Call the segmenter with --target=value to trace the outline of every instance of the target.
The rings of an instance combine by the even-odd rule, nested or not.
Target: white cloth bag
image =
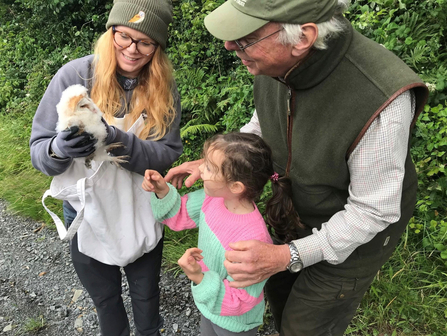
[[[121,266],[126,266],[154,248],[162,237],[162,224],[155,221],[150,204],[150,193],[143,190],[141,186],[143,180],[143,176],[118,167],[109,162],[99,162],[92,161],[92,169],[85,168],[85,158],[76,158],[71,165],[64,173],[54,177],[50,186],[43,196],[42,203],[55,222],[61,240],[71,240],[77,231],[78,235],[78,247],[80,252],[105,264]],[[44,201],[49,196],[63,200],[67,200],[78,213],[67,232],[62,220],[47,208]],[[144,124],[143,117],[140,117],[128,132],[137,133]]]

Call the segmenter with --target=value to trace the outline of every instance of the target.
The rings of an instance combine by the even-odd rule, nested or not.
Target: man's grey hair
[[[328,21],[317,24],[318,30],[318,36],[313,46],[314,48],[322,50],[327,48],[327,41],[332,38],[337,36],[344,30],[345,26],[340,19],[340,15],[347,9],[350,3],[350,0],[338,0],[338,4],[333,17]],[[301,25],[297,24],[282,23],[283,30],[279,33],[278,38],[279,42],[285,45],[294,45],[298,44],[301,40],[303,33],[301,27]]]

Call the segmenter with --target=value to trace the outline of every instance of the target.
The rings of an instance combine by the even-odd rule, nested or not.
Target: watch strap
[[[298,272],[294,269],[297,267],[293,267],[292,269],[292,265],[300,264],[299,270],[301,270],[303,266],[303,263],[300,257],[298,250],[293,242],[289,242],[291,243],[288,243],[289,248],[291,257],[289,263],[287,267],[288,270],[293,273]]]

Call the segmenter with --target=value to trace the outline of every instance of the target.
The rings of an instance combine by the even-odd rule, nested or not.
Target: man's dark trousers
[[[364,278],[346,278],[325,273],[320,270],[317,263],[315,265],[305,268],[299,273],[293,274],[288,271],[281,272],[274,275],[266,282],[266,295],[275,321],[276,329],[280,332],[280,336],[339,336],[343,335],[354,315],[366,291],[375,277],[375,273]]]

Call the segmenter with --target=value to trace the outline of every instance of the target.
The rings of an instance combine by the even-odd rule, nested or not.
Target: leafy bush
[[[436,210],[437,209],[441,211],[447,208],[447,172],[445,168],[447,161],[447,105],[439,105],[432,107],[427,106],[417,122],[415,136],[412,149],[412,154],[415,161],[419,178],[420,192],[420,198],[419,205],[427,197],[431,202],[428,208],[419,207],[420,213],[425,212],[429,208]]]
[[[417,122],[415,142],[412,148],[412,154],[415,161],[418,174],[419,192],[415,217],[410,223],[410,227],[416,235],[415,240],[415,245],[420,246],[428,253],[429,258],[440,258],[447,267],[447,172],[445,168],[447,164],[447,104],[432,107],[426,106],[424,111]]]
[[[182,137],[185,141],[185,151],[178,163],[198,159],[202,146],[204,140],[215,133],[236,130],[248,121],[254,107],[252,95],[252,76],[241,65],[239,58],[224,49],[222,41],[216,39],[206,31],[203,22],[205,16],[225,1],[216,1],[208,0],[206,1],[182,1],[174,5],[174,21],[170,31],[169,46],[167,50],[176,70],[176,79],[182,99],[183,120]]]
[[[416,210],[398,251],[384,267],[364,300],[360,311],[347,332],[353,335],[380,334],[398,335],[410,333],[444,335],[446,330],[445,273],[447,250],[447,178],[445,171],[447,146],[447,0],[386,0],[366,1],[354,1],[346,15],[355,29],[386,47],[406,62],[427,84],[430,90],[430,98],[416,125],[411,151],[418,172],[419,190]],[[30,164],[28,142],[33,115],[49,81],[61,66],[71,60],[91,53],[93,43],[103,31],[113,0],[0,0],[0,84],[0,149],[5,155],[0,156],[0,197],[9,200],[12,208],[39,220],[51,222],[40,204],[40,198],[51,179],[36,172]],[[212,37],[204,28],[203,18],[225,0],[174,0],[174,21],[171,25],[167,51],[176,69],[175,75],[182,100],[182,137],[184,141],[184,152],[177,164],[199,158],[204,140],[215,133],[236,130],[248,121],[254,108],[252,92],[252,77],[234,54],[224,50],[223,42]],[[169,264],[176,261],[185,248],[195,245],[195,233],[168,233],[165,254]],[[259,204],[261,210],[270,193],[268,187]]]
[[[36,104],[42,96],[46,87],[54,74],[61,66],[71,60],[90,53],[92,44],[99,32],[104,30],[105,20],[105,14],[111,6],[111,2],[107,1],[93,0],[82,1],[76,0],[50,0],[18,0],[0,2],[0,13],[5,22],[0,27],[0,33],[2,37],[0,41],[0,50],[2,54],[0,61],[0,81],[3,85],[0,89],[0,108],[3,113],[23,113],[23,100],[34,102],[27,113],[34,114]]]
[[[381,44],[405,61],[429,86],[432,90],[429,103],[436,104],[444,102],[447,97],[447,51],[446,47],[447,19],[447,2],[443,0],[416,1],[412,0],[378,0],[376,1],[357,1],[351,6],[347,16],[355,28],[363,34]]]

